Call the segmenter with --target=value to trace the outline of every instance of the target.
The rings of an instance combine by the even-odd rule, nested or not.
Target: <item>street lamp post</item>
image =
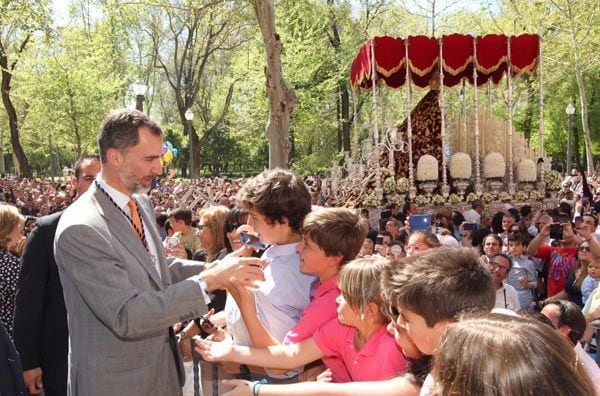
[[[565,110],[568,117],[568,130],[567,153],[567,163],[566,168],[567,168],[566,172],[569,173],[571,170],[571,166],[572,134],[572,118],[575,112],[575,108],[570,101]]]
[[[193,137],[192,125],[192,121],[194,117],[194,113],[189,107],[184,114],[186,122],[185,126],[187,130],[189,139],[189,157],[190,165],[189,163],[190,180],[193,180],[195,177],[194,151]]]
[[[136,80],[138,81],[134,82],[132,87],[134,93],[136,97],[136,109],[141,112],[143,112],[143,108],[144,96],[147,90],[147,87],[142,80]]]

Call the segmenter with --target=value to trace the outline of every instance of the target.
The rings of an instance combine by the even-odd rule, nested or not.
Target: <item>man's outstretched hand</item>
[[[201,273],[200,275],[206,284],[208,291],[212,291],[218,289],[227,289],[230,285],[230,278],[234,278],[242,285],[248,287],[256,288],[255,281],[264,281],[263,269],[268,264],[263,260],[251,257],[241,257],[227,256],[217,264]]]

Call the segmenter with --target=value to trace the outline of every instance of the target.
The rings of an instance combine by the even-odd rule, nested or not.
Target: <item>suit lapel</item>
[[[141,242],[128,219],[120,211],[108,198],[108,197],[93,184],[89,189],[93,189],[92,193],[97,203],[100,214],[104,217],[109,231],[114,238],[120,241],[123,245],[141,265],[160,289],[164,289],[164,286],[154,265],[154,263],[149,253]],[[146,224],[148,220],[145,216]],[[158,246],[156,250],[161,250]]]

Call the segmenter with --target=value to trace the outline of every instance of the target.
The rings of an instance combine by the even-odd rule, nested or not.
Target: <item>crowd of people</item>
[[[600,323],[600,231],[595,209],[600,209],[600,180],[574,172],[565,179],[559,206],[534,210],[529,206],[492,208],[477,200],[465,211],[445,209],[430,214],[408,201],[402,208],[390,204],[380,213],[337,207],[328,183],[319,177],[302,178],[290,171],[271,170],[249,179],[210,178],[188,182],[161,176],[160,152],[163,139],[160,127],[143,114],[132,110],[112,111],[103,122],[98,139],[98,155],[82,156],[64,182],[10,178],[1,179],[3,198],[0,207],[0,319],[3,350],[12,363],[0,361],[0,394],[92,395],[125,394],[156,395],[201,394],[205,395],[380,394],[384,395],[515,394],[600,395],[600,366],[592,357],[597,348]]]

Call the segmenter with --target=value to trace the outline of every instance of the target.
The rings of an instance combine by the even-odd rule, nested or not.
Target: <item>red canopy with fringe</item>
[[[496,84],[501,80],[508,68],[508,41],[510,38],[510,63],[512,76],[517,76],[524,73],[535,73],[538,64],[539,54],[539,35],[527,34],[516,36],[494,35],[479,36],[475,39],[477,55],[475,60],[473,39],[471,35],[452,34],[441,36],[442,52],[442,63],[444,75],[444,86],[451,87],[457,85],[464,79],[473,85],[473,69],[474,63],[477,71],[477,85],[483,85],[490,79]],[[352,63],[351,72],[351,85],[368,89],[372,88],[371,73],[371,46],[374,42],[375,62],[378,79],[391,88],[400,88],[406,81],[405,39],[385,36],[371,38],[365,43]],[[411,80],[414,85],[423,88],[429,86],[430,81],[438,77],[439,69],[440,39],[426,36],[408,36],[408,54]]]

